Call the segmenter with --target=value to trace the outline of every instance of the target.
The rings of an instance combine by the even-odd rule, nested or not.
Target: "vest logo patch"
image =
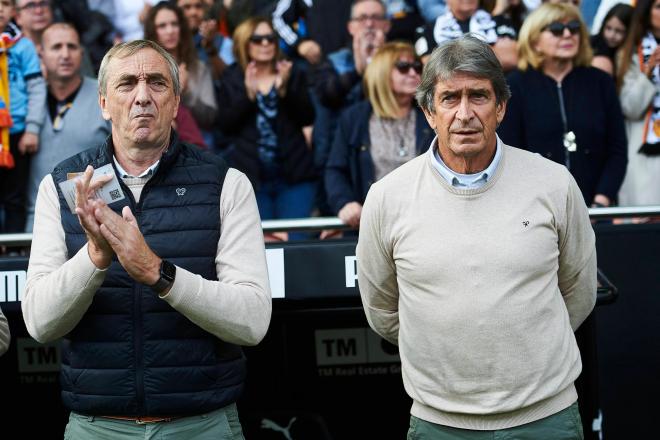
[[[177,188],[176,191],[177,196],[181,196],[185,195],[186,191],[186,188]]]

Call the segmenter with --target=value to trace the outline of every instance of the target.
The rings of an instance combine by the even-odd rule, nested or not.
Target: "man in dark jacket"
[[[254,195],[248,179],[216,157],[180,142],[171,127],[180,99],[177,63],[154,42],[138,40],[111,48],[102,62],[99,78],[99,100],[104,118],[112,122],[112,133],[105,143],[64,160],[41,183],[36,203],[34,231],[23,312],[28,332],[42,343],[62,337],[62,399],[71,413],[67,428],[68,438],[145,438],[145,431],[158,436],[192,439],[203,438],[243,438],[234,402],[240,397],[246,373],[245,360],[240,345],[256,345],[265,334],[270,320],[271,305],[262,234]],[[75,197],[65,190],[68,180],[82,174],[75,182]],[[105,167],[109,174],[92,180],[93,170]],[[95,195],[99,189],[109,194],[109,204]]]

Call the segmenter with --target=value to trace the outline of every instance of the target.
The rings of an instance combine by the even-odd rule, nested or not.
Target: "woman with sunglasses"
[[[593,206],[608,206],[615,201],[626,170],[626,140],[623,119],[613,79],[610,75],[590,65],[592,56],[588,33],[577,8],[569,4],[552,4],[546,3],[530,14],[522,26],[519,39],[519,67],[507,77],[512,96],[507,105],[505,118],[498,131],[502,141],[513,146],[527,149],[566,166],[571,171],[581,190],[586,203]]]
[[[144,23],[144,38],[155,42],[168,51],[179,65],[179,74],[182,91],[180,113],[175,120],[179,134],[182,140],[202,146],[206,145],[199,128],[206,130],[212,129],[215,120],[217,109],[211,73],[208,67],[198,60],[192,35],[182,10],[169,2],[163,1],[150,8]]]
[[[311,125],[314,119],[314,110],[310,100],[306,78],[291,62],[281,59],[278,42],[270,21],[266,18],[255,17],[245,21],[236,28],[233,37],[233,47],[236,63],[228,67],[221,78],[218,96],[220,107],[218,122],[223,133],[231,138],[227,156],[231,164],[246,174],[255,187],[258,207],[262,219],[304,218],[311,214],[315,189],[315,171],[313,166],[312,153],[303,136],[303,127]],[[288,238],[303,238],[302,234],[290,234]]]
[[[621,51],[617,80],[619,86],[622,109],[626,119],[628,143],[629,169],[619,195],[621,205],[660,205],[660,43],[660,0],[640,0],[635,7],[628,37]]]
[[[433,139],[433,132],[428,125],[422,112],[415,104],[414,97],[416,89],[421,80],[422,64],[415,56],[413,46],[407,43],[394,42],[386,44],[377,51],[364,73],[364,89],[368,99],[346,109],[340,117],[337,130],[326,166],[325,183],[330,207],[344,223],[354,227],[359,225],[362,205],[371,184],[396,168],[428,149]]]

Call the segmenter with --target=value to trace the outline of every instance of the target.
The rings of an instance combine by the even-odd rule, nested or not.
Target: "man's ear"
[[[178,111],[180,103],[180,95],[176,95],[178,96],[175,96],[175,105],[174,109],[173,120],[178,115]]]
[[[436,129],[436,124],[435,117],[434,113],[429,112],[426,108],[422,108],[423,112],[430,127],[435,131]]]
[[[496,112],[497,121],[498,125],[501,123],[505,115],[506,111],[507,101],[504,101],[497,105]]]
[[[98,99],[99,105],[102,111],[102,117],[107,121],[111,121],[111,116],[107,107],[107,98],[105,97],[100,93],[99,92],[99,97]]]

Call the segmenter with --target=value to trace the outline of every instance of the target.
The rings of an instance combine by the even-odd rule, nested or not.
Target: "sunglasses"
[[[258,44],[263,44],[263,41],[265,41],[269,44],[273,44],[276,40],[276,38],[275,34],[271,33],[270,34],[266,34],[262,35],[256,34],[250,36],[249,40],[251,43]]]
[[[412,68],[417,74],[421,74],[423,70],[423,63],[419,60],[415,60],[414,62],[404,61],[397,61],[394,66],[400,74],[407,74]]]
[[[568,29],[571,35],[575,35],[578,34],[581,28],[581,23],[577,20],[572,20],[565,24],[560,22],[553,22],[544,28],[544,30],[547,30],[557,37],[561,37],[564,33],[564,29]]]

